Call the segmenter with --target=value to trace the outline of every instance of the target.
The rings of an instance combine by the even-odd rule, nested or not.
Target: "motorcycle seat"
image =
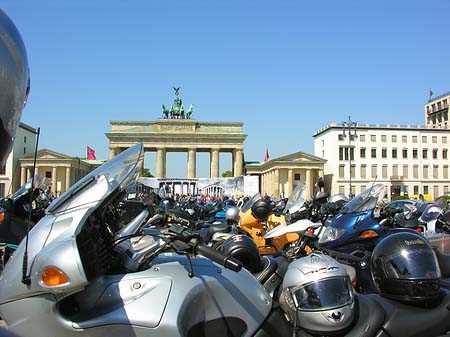
[[[231,231],[231,226],[230,226],[226,223],[221,223],[217,224],[212,224],[208,226],[206,230],[204,230],[200,231],[200,234],[203,239],[205,243],[209,242],[215,233],[227,233]]]
[[[408,336],[412,337],[427,336],[436,336],[443,335],[450,330],[449,310],[450,302],[450,293],[442,289],[441,292],[442,298],[440,302],[433,307],[422,307],[405,304],[401,302],[386,298],[376,294],[369,294],[368,297],[378,302],[383,308],[386,314],[386,318],[383,324],[383,329],[388,336]]]
[[[272,274],[276,271],[278,266],[277,262],[273,257],[269,256],[266,255],[261,258],[261,270],[258,272],[253,274],[258,281],[259,283],[264,284]]]

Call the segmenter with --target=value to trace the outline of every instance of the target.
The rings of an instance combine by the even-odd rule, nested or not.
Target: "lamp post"
[[[342,132],[344,139],[347,135],[346,132],[348,133],[349,145],[348,149],[349,167],[349,198],[353,198],[352,187],[352,169],[351,165],[352,159],[351,146],[351,142],[353,137],[356,139],[357,135],[356,131],[357,123],[352,121],[349,115],[348,120],[349,121],[344,121],[342,124]],[[353,130],[353,135],[352,133]]]

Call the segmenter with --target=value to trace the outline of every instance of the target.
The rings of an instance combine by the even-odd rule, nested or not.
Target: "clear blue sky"
[[[86,156],[86,144],[94,149],[98,159],[108,159],[108,142],[104,132],[109,132],[111,120],[155,120],[161,116],[161,104],[170,105],[174,97],[172,87],[181,86],[180,96],[186,106],[194,105],[193,118],[200,121],[243,122],[247,139],[244,144],[246,160],[263,160],[266,146],[272,158],[300,151],[313,154],[313,132],[330,123],[344,121],[350,115],[354,122],[377,124],[424,124],[424,108],[430,87],[436,95],[450,91],[450,23],[450,0],[309,1],[221,0],[158,0],[108,1],[78,0],[4,0],[0,6],[15,22],[23,37],[27,48],[32,78],[29,102],[22,116],[22,121],[41,130],[40,148],[47,148],[73,156]],[[186,175],[185,154],[168,154],[168,170],[170,176]],[[198,156],[198,175],[207,176],[209,171],[207,154]],[[155,172],[154,154],[146,156],[146,167]],[[231,168],[231,161],[222,155],[221,172]]]

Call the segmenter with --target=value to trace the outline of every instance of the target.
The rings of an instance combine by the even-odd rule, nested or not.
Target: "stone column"
[[[57,167],[53,166],[55,167],[52,167],[52,191],[56,197],[57,181]]]
[[[187,177],[190,178],[195,178],[196,176],[196,149],[189,149],[188,152],[188,173]]]
[[[233,157],[234,177],[237,177],[242,175],[243,173],[243,159],[242,150],[240,149],[234,149],[233,152]]]
[[[29,181],[31,178],[32,172],[31,174],[31,170],[32,169],[28,168],[26,170],[26,177],[27,175],[26,181]]]
[[[309,169],[307,169],[306,172],[306,186],[305,199],[310,200],[311,198],[311,194],[312,190],[311,186],[312,186],[311,174],[311,170]]]
[[[71,173],[71,169],[70,167],[66,167],[66,177],[65,186],[65,190],[66,192],[69,188],[70,186],[71,176],[70,178]]]
[[[289,197],[291,194],[293,190],[294,186],[294,174],[292,169],[288,169],[288,185],[285,198],[286,197]]]
[[[163,148],[159,148],[157,149],[156,162],[156,178],[165,178],[165,162],[166,160],[165,155],[166,157],[165,149]]]
[[[21,176],[20,185],[23,186],[26,182],[26,176],[27,174],[26,169],[25,167],[21,167]]]
[[[111,148],[110,146],[109,153],[109,160],[110,160],[114,157],[116,156],[116,148]]]
[[[280,184],[279,177],[279,169],[276,169],[274,172],[273,192],[275,198],[278,198],[280,194],[280,190],[279,188]]]
[[[211,178],[215,178],[219,177],[219,149],[215,148],[212,148],[211,151],[210,170],[210,176]]]

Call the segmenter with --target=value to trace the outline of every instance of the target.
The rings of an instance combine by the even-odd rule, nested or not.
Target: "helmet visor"
[[[433,251],[429,249],[422,249],[418,248],[413,250],[402,249],[399,254],[382,256],[380,261],[384,269],[384,273],[388,278],[397,279],[433,279],[440,278],[441,275],[437,259]]]
[[[335,277],[324,279],[306,284],[300,287],[291,287],[290,292],[297,310],[313,311],[332,309],[346,305],[352,302],[353,298],[353,293],[350,281],[348,277]]]

